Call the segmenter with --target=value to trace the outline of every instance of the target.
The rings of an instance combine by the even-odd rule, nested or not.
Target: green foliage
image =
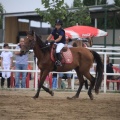
[[[65,17],[67,14],[66,7],[68,6],[64,4],[64,0],[52,0],[52,3],[51,1],[50,3],[51,0],[42,0],[42,3],[46,9],[46,10],[47,11],[43,12],[38,8],[36,9],[37,13],[41,16],[43,16],[43,21],[48,22],[53,26],[54,26],[56,18],[57,19],[58,18],[65,19]]]
[[[83,5],[81,2],[81,0],[74,0],[73,5],[73,7],[77,7],[77,9],[68,10],[69,6],[66,4],[64,4],[64,0],[53,0],[51,1],[53,2],[49,2],[52,0],[43,0],[42,1],[43,6],[47,9],[46,10],[45,12],[42,11],[38,8],[36,8],[37,13],[41,16],[43,16],[43,21],[48,22],[53,26],[54,26],[55,22],[56,19],[59,18],[63,20],[64,27],[73,26],[71,25],[76,25],[76,23],[82,24],[83,25],[87,25],[89,24],[91,20],[90,21],[90,16],[88,10],[88,8],[84,6]]]
[[[88,7],[84,6],[82,2],[81,4],[81,0],[74,0],[73,5],[73,11],[68,12],[68,16],[67,14],[68,17],[66,17],[67,22],[69,25],[67,26],[71,26],[76,25],[76,23],[80,25],[89,25],[91,21],[90,15],[88,11]]]
[[[115,0],[115,5],[120,7],[120,0]]]
[[[112,16],[107,16],[107,29],[113,29],[114,25],[114,21],[113,16],[111,17]],[[104,17],[103,15],[103,18],[98,18],[97,20],[97,24],[98,28],[103,29],[104,29],[105,26],[104,21],[105,23]],[[96,0],[83,0],[83,4],[87,6],[95,5],[95,2]],[[120,20],[119,15],[117,18],[116,16],[115,27],[116,28],[120,28]],[[106,4],[106,0],[97,0],[97,4],[97,5]],[[116,6],[120,6],[120,0],[115,0],[115,4]],[[94,26],[94,19],[92,19],[91,22],[91,26]]]
[[[91,6],[96,4],[96,0],[83,0],[83,4],[87,6]],[[99,5],[101,0],[97,0],[97,5]]]
[[[83,6],[79,7],[74,11],[76,12],[72,11],[74,12],[70,11],[72,12],[68,12],[68,16],[66,18],[67,22],[69,25],[68,26],[76,25],[77,22],[79,25],[89,25],[91,21],[89,13],[87,7],[81,7]]]
[[[78,7],[84,4],[81,3],[81,0],[74,0],[73,3],[73,7]]]
[[[113,16],[107,16],[107,28],[109,29],[113,29],[114,25],[114,21]],[[115,28],[120,28],[120,18],[118,17],[116,17],[115,26]],[[97,21],[99,22],[99,27],[102,28],[100,27],[104,28],[103,20],[103,18],[101,22],[101,20]],[[116,6],[120,6],[120,0],[115,0],[115,4]],[[106,4],[106,0],[102,0],[101,3],[102,4]]]
[[[106,0],[101,0],[101,4],[106,4]]]

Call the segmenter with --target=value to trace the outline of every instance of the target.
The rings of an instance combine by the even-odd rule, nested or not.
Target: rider
[[[64,46],[66,40],[65,37],[65,32],[62,28],[63,22],[62,24],[62,20],[58,19],[55,21],[55,27],[49,36],[48,35],[47,41],[51,39],[53,35],[54,39],[54,41],[57,45],[56,51],[56,55],[57,59],[56,64],[58,66],[62,66],[61,61],[61,57],[60,52],[61,50]]]

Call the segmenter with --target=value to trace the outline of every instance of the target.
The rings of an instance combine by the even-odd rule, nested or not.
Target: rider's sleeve
[[[51,33],[53,36],[55,32],[55,31],[54,29]]]
[[[60,31],[59,36],[64,36],[64,32],[62,31]]]

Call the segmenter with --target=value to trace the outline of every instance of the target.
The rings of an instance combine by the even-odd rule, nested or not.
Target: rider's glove
[[[46,39],[45,44],[48,45],[48,40],[47,41]]]
[[[50,43],[50,44],[54,44],[55,42],[53,39]]]

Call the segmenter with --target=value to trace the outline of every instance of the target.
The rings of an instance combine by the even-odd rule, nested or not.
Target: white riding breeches
[[[60,53],[61,50],[64,46],[64,44],[62,43],[57,43],[56,53]]]
[[[2,72],[2,77],[5,78],[9,78],[11,76],[11,72]],[[10,70],[10,65],[8,64],[4,64],[3,62],[3,66],[4,70]]]

